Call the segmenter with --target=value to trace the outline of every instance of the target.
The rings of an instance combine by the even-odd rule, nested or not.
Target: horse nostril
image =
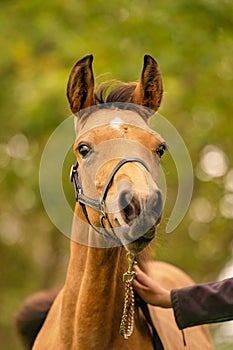
[[[135,219],[139,217],[140,214],[142,214],[141,220],[145,220],[145,218],[151,217],[155,218],[157,224],[161,216],[163,208],[163,201],[161,192],[158,190],[152,192],[149,197],[144,198],[144,200],[134,194],[133,194],[131,190],[124,190],[119,196],[119,206],[121,215],[123,219],[127,224],[131,222]]]
[[[163,208],[163,201],[161,192],[159,190],[155,192],[154,200],[152,201],[154,201],[153,210],[158,218],[161,216]]]
[[[132,195],[131,191],[124,191],[120,194],[119,199],[119,204],[121,209],[121,213],[123,220],[127,223],[131,222],[133,220],[140,215],[140,204],[138,199]]]

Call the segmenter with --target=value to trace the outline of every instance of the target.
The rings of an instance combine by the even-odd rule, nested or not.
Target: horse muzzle
[[[132,192],[132,189],[124,189],[119,195],[118,203],[120,210],[118,215],[115,220],[118,225],[117,229],[118,237],[126,248],[133,252],[137,253],[145,248],[151,241],[155,237],[156,229],[161,219],[163,204],[162,195],[159,189],[156,187],[147,194]]]

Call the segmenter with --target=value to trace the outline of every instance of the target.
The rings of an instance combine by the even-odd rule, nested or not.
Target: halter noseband
[[[135,162],[139,163],[143,165],[148,172],[149,170],[147,166],[144,161],[138,158],[125,158],[118,162],[118,163],[114,168],[110,174],[103,189],[102,193],[99,199],[97,200],[88,197],[84,195],[81,184],[78,177],[78,166],[79,166],[78,162],[72,166],[70,176],[71,182],[73,182],[75,191],[76,200],[81,206],[84,215],[89,225],[99,234],[104,235],[103,232],[93,225],[90,220],[87,213],[86,206],[88,206],[100,212],[100,223],[104,231],[106,236],[116,241],[120,245],[122,244],[115,234],[112,226],[107,215],[105,202],[109,189],[111,186],[114,178],[119,169],[125,164],[128,163]],[[105,220],[107,221],[110,228],[110,230],[105,227]]]

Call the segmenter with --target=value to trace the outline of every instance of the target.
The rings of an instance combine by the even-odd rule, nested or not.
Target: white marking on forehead
[[[110,126],[115,129],[119,130],[121,125],[124,123],[122,119],[118,117],[116,117],[110,121]]]

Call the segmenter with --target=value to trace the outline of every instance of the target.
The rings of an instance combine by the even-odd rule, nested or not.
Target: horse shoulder
[[[167,309],[156,307],[149,305],[152,320],[160,336],[165,348],[166,349],[180,350],[184,347],[183,336],[176,323],[172,309]],[[170,264],[159,261],[148,262],[147,269],[148,267],[148,274],[159,284],[163,287],[169,290],[189,286],[194,284],[194,281],[182,270]],[[184,334],[187,345],[186,350],[199,350],[201,349],[210,350],[214,349],[207,326],[201,326],[191,327],[184,330]]]
[[[194,282],[189,275],[179,268],[175,266],[165,262],[159,261],[150,261],[147,265],[148,270],[148,274],[157,282],[165,288],[168,289],[174,289],[189,286],[193,284],[194,284]]]

